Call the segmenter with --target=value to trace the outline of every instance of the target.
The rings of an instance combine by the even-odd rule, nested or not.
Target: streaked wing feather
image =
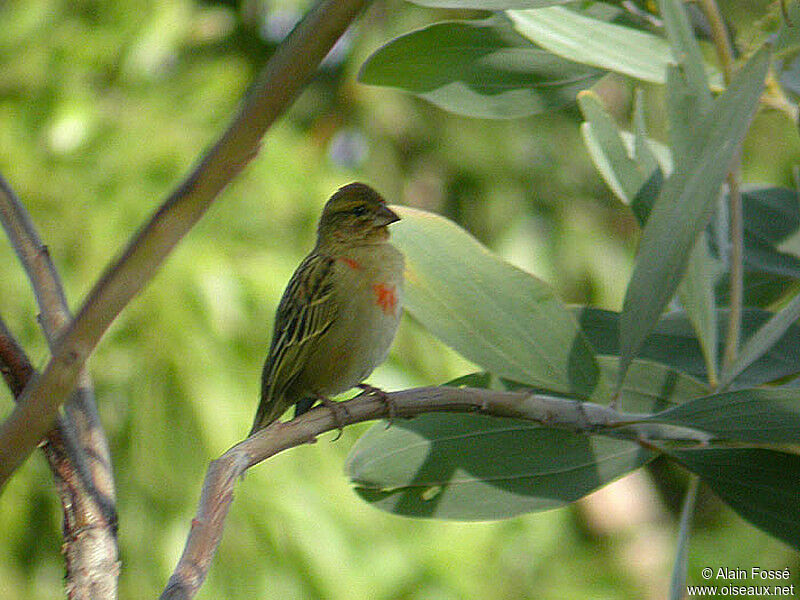
[[[276,406],[301,371],[314,344],[330,327],[334,320],[336,313],[331,276],[334,262],[330,257],[313,254],[305,259],[294,273],[281,299],[276,316],[275,329],[267,361],[262,376],[262,396],[255,425],[263,426],[280,416],[288,406]],[[287,399],[291,402],[299,399]]]

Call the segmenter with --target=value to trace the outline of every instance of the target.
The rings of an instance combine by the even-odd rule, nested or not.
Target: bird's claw
[[[397,415],[397,406],[396,404],[387,393],[379,388],[363,383],[356,386],[361,389],[366,393],[374,396],[384,403],[388,412],[387,429],[392,425],[394,420]]]
[[[344,425],[344,421],[350,417],[349,412],[345,406],[326,397],[320,396],[318,398],[321,404],[330,410],[335,424],[338,430],[337,436],[330,441],[334,442],[340,439],[343,433]],[[342,418],[342,411],[344,414],[344,418]]]

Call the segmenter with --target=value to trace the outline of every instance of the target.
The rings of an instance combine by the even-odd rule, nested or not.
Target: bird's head
[[[356,182],[347,185],[336,191],[326,204],[319,222],[317,246],[325,248],[380,243],[389,238],[388,225],[399,220],[399,216],[388,208],[382,196],[366,184]]]

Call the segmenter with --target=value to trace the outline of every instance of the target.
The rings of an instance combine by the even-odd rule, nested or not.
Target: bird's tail
[[[279,418],[285,410],[286,406],[283,396],[273,394],[269,388],[265,388],[262,392],[261,398],[252,427],[248,435],[248,437],[267,426]]]

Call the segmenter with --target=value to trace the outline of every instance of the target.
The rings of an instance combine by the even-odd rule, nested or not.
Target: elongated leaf
[[[645,226],[634,271],[626,294],[620,327],[620,336],[622,364],[621,377],[656,323],[659,316],[675,292],[698,236],[710,217],[717,196],[730,164],[746,132],[759,99],[769,61],[769,48],[763,48],[743,67],[729,88],[714,103],[709,113],[700,123],[692,139],[692,159],[677,165],[675,171],[666,182]]]
[[[785,60],[777,61],[778,79],[782,88],[788,97],[797,97],[800,93],[800,58],[794,56]]]
[[[688,317],[681,311],[664,316],[645,340],[640,353],[641,357],[667,365],[681,372],[700,378],[706,378],[707,374],[702,352]],[[791,325],[781,339],[762,356],[735,378],[734,383],[738,387],[759,385],[800,373],[800,326]],[[618,355],[620,351],[619,344],[619,313],[586,307],[575,309],[578,321],[586,337],[600,355]],[[773,314],[759,309],[747,308],[742,313],[742,336],[751,336],[769,320]],[[728,316],[728,309],[717,309],[718,335],[723,335]]]
[[[532,41],[553,53],[575,62],[613,71],[646,81],[661,83],[665,82],[665,71],[672,54],[665,40],[654,35],[627,27],[604,22],[561,7],[542,8],[542,9],[506,12],[518,31]]]
[[[485,520],[511,517],[522,513],[552,509],[576,500],[607,483],[645,464],[653,455],[630,442],[543,428],[524,421],[469,415],[427,414],[408,422],[399,423],[388,429],[381,425],[373,427],[357,442],[347,461],[346,471],[360,496],[378,508],[401,515],[462,520]]]
[[[712,99],[701,50],[694,36],[692,27],[681,0],[659,0],[659,7],[670,42],[674,62],[680,64],[685,75],[687,89],[692,99],[692,103],[696,112],[691,114],[701,115],[711,108]]]
[[[704,384],[688,375],[679,372],[660,364],[636,359],[630,367],[620,392],[618,400],[627,412],[648,413],[661,410],[706,395],[709,390]],[[598,360],[602,370],[607,372],[607,379],[614,380],[617,371],[619,361],[617,357],[599,356]]]
[[[652,199],[647,201],[646,212],[648,213],[662,184],[663,178],[662,173],[672,173],[672,156],[669,148],[647,137],[645,126],[641,94],[637,92],[635,112],[635,134],[619,129],[593,92],[587,90],[578,95],[579,105],[586,120],[580,128],[592,161],[610,188],[621,201],[630,205],[642,225],[646,220],[646,214],[640,210],[645,202],[643,196],[652,194]]]
[[[627,411],[637,413],[654,413],[696,398],[706,396],[709,392],[709,388],[695,378],[658,363],[636,359],[629,369],[618,398]],[[465,385],[495,389],[504,389],[512,391],[523,389],[530,390],[531,386],[504,379],[499,380],[486,373],[480,374],[476,373],[451,382],[446,385]],[[613,356],[598,356],[598,362],[606,380],[613,381],[616,377],[619,359]],[[610,401],[610,396],[598,401]],[[545,392],[549,390],[534,390]]]
[[[596,94],[590,91],[583,91],[578,96],[578,102],[586,122],[583,125],[581,130],[593,161],[611,188],[622,201],[629,204],[657,167],[652,154],[647,149],[646,162],[640,164],[634,159],[625,142],[619,129],[612,118],[606,111]]]
[[[699,111],[697,99],[689,86],[686,73],[683,64],[674,65],[670,64],[667,69],[666,83],[667,110],[670,145],[675,162],[683,169],[687,168],[684,162],[690,160],[694,133],[697,125],[704,113]]]
[[[800,277],[800,260],[795,256],[784,253],[776,249],[774,245],[761,243],[745,234],[745,268],[752,271],[796,278]]]
[[[737,448],[733,449],[699,449],[671,451],[667,454],[676,459],[685,467],[699,476],[724,501],[745,519],[794,547],[800,549],[800,504],[797,500],[800,495],[800,456],[777,451],[760,449]]]
[[[484,371],[467,374],[457,378],[442,385],[453,387],[473,387],[487,389],[494,389],[498,386],[494,385],[500,382],[500,379],[488,372]],[[499,384],[499,389],[504,389],[503,385]]]
[[[572,314],[543,282],[494,256],[471,236],[453,223],[438,215],[404,207],[394,207],[403,219],[393,227],[393,241],[406,255],[406,306],[409,312],[434,334],[468,359],[499,376],[556,391],[565,392],[589,398],[600,384],[600,373],[591,348],[582,335]]]
[[[468,116],[488,118],[513,118],[554,110],[572,102],[579,91],[591,86],[603,73],[598,70],[563,59],[539,48],[513,30],[505,19],[498,17],[480,21],[455,21],[438,23],[396,38],[374,52],[362,66],[358,79],[367,84],[393,87],[413,93],[446,110]]]
[[[800,316],[800,293],[791,302],[762,326],[754,335],[749,338],[741,349],[736,359],[723,373],[721,384],[724,388],[740,373],[772,347],[784,334],[790,325],[794,324]]]
[[[694,513],[699,481],[698,477],[692,477],[682,507],[676,550],[676,557],[670,583],[670,600],[681,600],[685,597],[686,586],[688,543],[691,526],[691,519]]]
[[[682,3],[675,0],[660,0],[660,6],[677,66],[671,65],[667,72],[667,99],[671,144],[679,172],[693,169],[688,162],[697,158],[691,149],[696,140],[694,135],[702,117],[712,108],[712,98],[704,67],[703,58]],[[688,266],[678,289],[679,300],[686,310],[702,347],[710,382],[715,383],[717,379],[717,352],[718,342],[715,306],[715,284],[722,271],[721,266],[711,256],[705,234],[700,232],[688,259]]]
[[[774,187],[758,187],[742,190],[742,197],[745,234],[750,236],[755,240],[763,244],[774,244],[784,241],[800,229],[800,199],[796,191],[788,188]]]
[[[769,306],[784,296],[800,277],[800,259],[796,256],[779,250],[777,245],[796,233],[800,227],[800,204],[796,191],[786,188],[754,188],[743,190],[742,201],[744,216],[744,256],[745,278],[744,283],[745,303],[754,306]],[[720,304],[728,301],[729,287],[726,274],[717,284],[716,295]],[[724,259],[726,250],[723,241],[723,250],[716,244],[712,246],[712,252]]]
[[[540,8],[555,5],[566,4],[575,0],[410,0],[415,4],[431,7],[440,8],[468,9],[489,10],[496,11],[510,9]]]
[[[717,381],[718,330],[716,319],[716,305],[714,293],[714,287],[723,267],[710,254],[705,231],[701,232],[691,253],[685,275],[678,288],[678,296],[689,317],[703,351],[709,382],[713,384]]]
[[[692,155],[689,147],[693,142],[693,134],[701,118],[710,108],[712,100],[701,65],[686,66],[692,60],[699,60],[699,51],[690,30],[683,33],[687,36],[690,49],[685,60],[676,67],[670,66],[667,74],[668,108],[671,147],[679,169],[691,169],[691,165],[684,164]],[[705,232],[701,231],[690,254],[686,271],[678,289],[678,296],[692,323],[703,350],[709,380],[713,385],[717,380],[717,351],[718,341],[716,320],[714,287],[723,267],[711,256]],[[674,45],[682,42],[682,35],[676,35],[674,22],[671,31]],[[661,4],[666,4],[668,10],[674,9],[674,3],[669,0]],[[681,22],[686,19],[676,19]]]
[[[645,115],[644,96],[642,88],[637,88],[635,93],[634,108],[634,132],[633,153],[634,159],[642,172],[649,174],[648,178],[661,166],[667,173],[671,173],[671,168],[666,168],[659,164],[659,160],[654,151],[647,134]],[[669,157],[671,163],[671,156],[668,152]]]
[[[784,20],[782,25],[774,42],[776,55],[785,56],[793,56],[800,52],[800,29],[797,25],[800,20],[800,4],[793,2],[788,2],[788,11],[787,9],[788,19]]]
[[[659,195],[664,182],[665,172],[669,173],[663,168],[656,170],[640,189],[634,198],[631,204],[631,210],[642,228],[646,223],[653,206]]]
[[[733,441],[759,443],[800,443],[800,390],[790,389],[767,388],[739,390],[696,398],[652,416],[650,420],[663,423],[668,423],[700,429],[713,434],[719,438]]]
[[[756,307],[769,307],[783,298],[788,290],[792,288],[797,282],[796,278],[760,272],[746,272],[744,278],[744,304]],[[715,290],[718,304],[729,304],[729,276],[725,275],[718,283]]]

